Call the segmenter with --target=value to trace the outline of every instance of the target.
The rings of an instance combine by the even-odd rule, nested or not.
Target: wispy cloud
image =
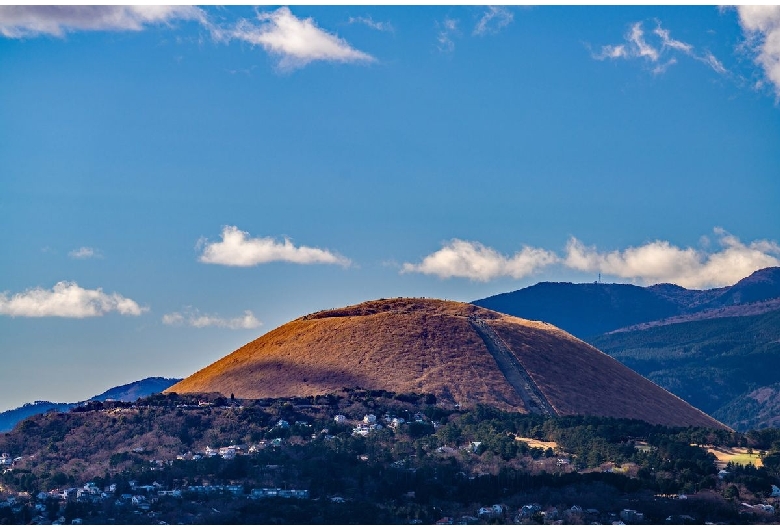
[[[248,267],[260,264],[278,261],[302,264],[337,264],[345,266],[350,265],[350,260],[342,256],[323,249],[303,246],[297,247],[286,237],[282,242],[270,237],[260,238],[250,238],[249,233],[240,230],[234,226],[225,226],[222,232],[222,241],[210,243],[206,241],[201,241],[198,246],[204,246],[203,252],[198,260],[204,263],[217,264],[231,266]]]
[[[442,21],[436,23],[438,28],[437,43],[438,48],[441,52],[450,53],[454,51],[455,45],[453,38],[459,34],[458,26],[459,20],[447,17]]]
[[[191,6],[154,6],[150,5],[130,6],[102,5],[88,6],[62,5],[58,6],[28,5],[26,6],[0,6],[0,34],[8,38],[22,38],[43,35],[62,37],[67,33],[77,31],[139,31],[148,25],[169,24],[177,20],[192,20],[205,21],[205,15],[202,10]]]
[[[181,312],[175,312],[167,314],[162,317],[162,322],[167,325],[176,326],[186,326],[198,328],[211,327],[215,327],[231,329],[255,329],[262,326],[262,322],[259,321],[250,310],[245,310],[243,315],[235,318],[225,318],[215,315],[202,314],[198,309],[188,308]]]
[[[512,12],[505,7],[499,6],[487,6],[486,10],[476,25],[473,31],[473,35],[482,35],[496,33],[511,23],[514,16]]]
[[[376,60],[371,55],[355,49],[343,39],[318,27],[312,18],[300,19],[294,16],[288,7],[282,7],[272,12],[257,12],[257,23],[243,19],[231,29],[220,29],[212,26],[212,35],[219,40],[237,40],[262,47],[265,51],[277,59],[277,65],[280,70],[294,70],[315,61],[350,63],[370,63]]]
[[[765,5],[761,6],[737,6],[740,24],[747,37],[747,45],[755,55],[755,61],[762,69],[767,80],[773,85],[776,96],[780,100],[780,6],[774,5]]]
[[[771,240],[757,240],[747,244],[720,228],[715,228],[718,249],[682,248],[660,240],[621,250],[601,251],[592,246],[587,246],[574,237],[570,239],[562,255],[547,249],[525,247],[511,257],[502,254],[477,242],[453,240],[441,249],[427,256],[419,264],[405,263],[401,269],[402,273],[420,273],[446,278],[459,277],[479,281],[488,281],[503,277],[522,278],[541,271],[549,266],[557,264],[572,270],[602,274],[644,285],[659,283],[673,283],[689,288],[700,288],[729,285],[762,268],[780,265],[780,245]]]
[[[383,32],[394,32],[394,28],[390,22],[374,21],[371,16],[363,17],[362,15],[357,17],[350,17],[348,21],[349,24],[361,24],[366,26],[372,29]]]
[[[654,32],[661,40],[661,44],[663,48],[678,50],[690,55],[693,50],[693,46],[687,43],[671,38],[669,30],[662,28],[659,23]]]
[[[656,20],[656,27],[649,35],[645,33],[642,21],[633,23],[626,34],[622,43],[602,46],[598,52],[592,53],[592,57],[597,60],[636,59],[642,59],[650,64],[650,70],[655,74],[660,74],[664,72],[671,66],[678,63],[677,57],[681,55],[690,57],[708,66],[717,73],[723,75],[729,73],[723,64],[709,51],[697,52],[694,46],[688,43],[672,38],[670,31],[662,27],[660,21]]]
[[[0,293],[0,314],[16,317],[57,317],[80,318],[101,316],[110,312],[116,312],[125,315],[137,316],[148,309],[141,306],[133,300],[116,293],[106,294],[100,288],[92,290],[81,288],[76,282],[58,282],[50,291],[37,287],[11,296],[7,293]]]
[[[694,58],[702,62],[707,65],[711,68],[718,73],[722,75],[728,73],[728,71],[722,63],[710,52],[706,51],[702,56],[694,56]]]
[[[68,254],[71,258],[78,259],[103,258],[100,250],[89,247],[82,247],[72,250]]]
[[[501,254],[495,250],[480,243],[454,239],[441,249],[425,257],[419,264],[405,263],[400,271],[404,273],[416,272],[445,278],[458,277],[485,282],[501,277],[523,278],[559,260],[554,253],[541,249],[529,247],[525,247],[511,257]]]

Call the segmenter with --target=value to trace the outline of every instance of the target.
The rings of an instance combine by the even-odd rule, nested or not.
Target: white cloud
[[[522,278],[541,271],[549,266],[558,264],[572,270],[603,274],[643,285],[670,283],[693,289],[731,285],[759,269],[780,265],[780,246],[776,241],[758,240],[746,244],[721,228],[714,228],[717,245],[705,237],[700,240],[700,248],[680,248],[666,241],[659,240],[621,250],[603,251],[587,246],[572,236],[561,257],[553,251],[525,246],[510,258],[480,243],[454,239],[439,250],[427,256],[419,264],[403,263],[401,273],[420,273],[446,278],[457,277],[486,282],[503,277]]]
[[[138,303],[116,293],[106,294],[100,288],[93,290],[81,288],[74,282],[63,282],[57,283],[50,291],[38,287],[10,296],[6,293],[0,293],[0,314],[25,317],[59,317],[80,318],[101,316],[109,312],[117,312],[123,315],[130,315],[137,316],[149,309],[140,307]]]
[[[455,48],[455,44],[453,38],[454,36],[459,35],[458,24],[458,20],[446,17],[441,23],[437,22],[437,27],[440,29],[437,36],[438,48],[441,52],[453,52]]]
[[[146,5],[136,6],[98,5],[86,6],[64,5],[56,6],[29,5],[25,6],[0,6],[0,34],[9,38],[19,38],[32,37],[44,34],[59,37],[74,31],[139,31],[152,24],[169,24],[176,20],[205,20],[205,15],[200,9],[190,6],[160,6]]]
[[[248,233],[240,230],[234,226],[224,226],[222,233],[222,241],[210,243],[204,241],[198,243],[205,245],[203,252],[199,259],[202,263],[218,264],[232,266],[248,267],[270,262],[281,261],[302,264],[316,264],[314,263],[349,265],[351,260],[324,249],[303,246],[297,247],[286,237],[283,242],[278,242],[271,237],[259,238],[250,238]]]
[[[762,268],[780,265],[780,247],[775,241],[759,240],[746,245],[722,229],[716,228],[720,249],[715,251],[677,247],[666,241],[654,241],[641,246],[608,252],[601,252],[592,247],[587,247],[575,238],[570,239],[566,249],[565,266],[577,270],[610,275],[647,285],[657,283],[672,283],[689,288],[701,288],[730,285]]]
[[[506,256],[480,243],[454,239],[441,249],[427,256],[418,264],[405,263],[401,269],[402,273],[415,272],[438,276],[442,278],[460,277],[485,282],[501,277],[523,278],[559,260],[554,253],[541,249],[526,246],[511,257]]]
[[[394,27],[388,22],[378,22],[373,20],[371,16],[365,17],[360,16],[358,17],[350,17],[348,21],[349,24],[354,24],[356,23],[365,25],[372,29],[379,31],[386,32],[394,32]]]
[[[476,25],[473,31],[473,35],[482,35],[490,33],[497,33],[513,21],[513,13],[505,7],[499,6],[486,6],[487,9]]]
[[[188,308],[183,312],[175,312],[162,316],[162,322],[167,325],[177,326],[182,325],[199,328],[210,327],[216,327],[232,329],[255,329],[262,326],[262,322],[259,321],[250,310],[245,310],[243,316],[232,318],[223,318],[218,316],[201,314],[197,309]]]
[[[693,45],[673,38],[669,30],[662,27],[660,21],[656,21],[656,27],[650,35],[646,35],[641,21],[633,23],[624,38],[624,42],[616,45],[605,45],[601,47],[600,52],[592,54],[593,58],[598,60],[613,59],[643,59],[652,65],[651,71],[655,74],[660,74],[664,72],[671,66],[678,63],[676,56],[680,54],[690,57],[708,66],[717,73],[723,75],[729,73],[724,65],[708,50],[698,54]],[[651,36],[656,42],[649,42]]]
[[[78,259],[103,258],[99,250],[89,247],[81,247],[70,251],[68,255],[72,258]]]
[[[208,31],[214,40],[226,42],[236,40],[262,46],[264,50],[278,59],[278,67],[284,71],[302,67],[313,61],[324,61],[348,63],[360,62],[367,63],[374,62],[376,58],[353,48],[344,40],[319,28],[311,18],[299,19],[293,15],[288,7],[282,7],[272,12],[257,12],[258,23],[242,20],[231,28],[224,28],[210,21],[205,12],[195,6],[156,6],[152,5],[130,6],[65,6],[0,6],[0,35],[10,38],[32,37],[44,34],[61,37],[71,31],[139,31],[152,24],[170,24],[177,20],[196,20]],[[375,22],[370,18],[358,17],[355,21],[383,31],[393,31],[389,23]]]
[[[737,6],[740,24],[748,39],[748,45],[756,55],[755,60],[757,64],[761,66],[768,81],[773,84],[776,95],[780,99],[780,6],[774,5],[765,5],[761,6]]]
[[[278,67],[282,70],[291,70],[302,67],[314,61],[323,61],[347,63],[368,63],[376,61],[374,57],[351,47],[344,39],[320,29],[312,18],[300,19],[294,16],[288,7],[282,7],[272,12],[257,12],[258,25],[247,20],[241,20],[232,30],[223,30],[212,28],[212,35],[219,40],[238,40],[263,47],[265,51],[278,59]]]

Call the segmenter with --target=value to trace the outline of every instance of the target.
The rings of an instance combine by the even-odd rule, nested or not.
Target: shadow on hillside
[[[339,390],[346,387],[353,388],[384,389],[387,382],[383,383],[380,377],[369,377],[349,373],[349,366],[342,369],[329,369],[281,361],[260,361],[252,364],[248,374],[244,371],[235,382],[229,381],[239,374],[226,377],[224,381],[216,382],[220,389],[214,389],[226,395],[234,394],[249,397],[256,395],[260,397],[281,397],[295,395],[309,395]]]

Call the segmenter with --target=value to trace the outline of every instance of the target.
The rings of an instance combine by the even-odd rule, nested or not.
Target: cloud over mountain
[[[780,265],[780,246],[775,242],[760,240],[745,244],[722,229],[716,227],[715,231],[722,249],[710,252],[699,249],[677,247],[666,241],[655,241],[636,247],[606,252],[601,252],[592,247],[587,247],[575,238],[570,239],[566,249],[565,266],[577,270],[601,273],[635,281],[641,284],[672,283],[689,288],[702,288],[732,284],[762,268]]]
[[[560,256],[553,251],[525,246],[510,258],[480,243],[455,239],[437,251],[427,256],[418,264],[406,263],[402,266],[401,273],[415,272],[446,278],[459,277],[483,282],[503,277],[522,278],[540,271],[551,265],[560,264],[572,270],[597,273],[646,285],[658,283],[673,283],[688,288],[701,288],[730,285],[760,269],[780,265],[780,245],[771,240],[757,240],[746,244],[721,228],[714,228],[719,249],[680,248],[666,241],[658,240],[622,250],[601,251],[572,237],[567,244],[564,253]]]
[[[50,291],[38,287],[10,296],[6,293],[0,293],[0,314],[16,317],[56,317],[79,318],[102,316],[110,312],[116,312],[125,315],[137,316],[148,309],[142,307],[136,302],[117,293],[106,294],[100,288],[92,290],[80,287],[77,283],[61,281],[57,283]]]
[[[251,238],[248,233],[240,230],[235,226],[224,226],[222,233],[222,241],[210,243],[203,241],[198,244],[205,245],[199,260],[204,263],[243,267],[249,267],[264,263],[279,261],[303,264],[337,264],[345,266],[350,265],[350,260],[327,250],[303,246],[297,247],[286,237],[282,243],[270,237],[260,238]]]

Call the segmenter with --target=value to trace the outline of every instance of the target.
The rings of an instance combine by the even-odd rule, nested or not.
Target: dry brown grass
[[[525,442],[530,448],[539,448],[544,450],[549,449],[556,450],[558,446],[556,442],[539,440],[539,439],[515,436],[515,440]]]
[[[727,429],[727,427],[593,347],[569,334],[551,325],[538,322],[534,323],[509,316],[505,316],[491,324],[510,347],[556,411],[563,415],[578,414],[642,419],[654,424],[677,425],[694,425]]]
[[[587,414],[639,418],[661,424],[721,426],[717,422],[592,347],[551,325],[507,316],[468,304],[427,299],[389,299],[311,314],[288,323],[264,335],[168,389],[177,392],[218,392],[243,398],[323,395],[349,386],[403,392],[434,393],[441,400],[466,406],[482,403],[524,412],[523,404],[498,368],[493,358],[466,318],[473,315],[487,320],[510,346],[554,407],[560,414]]]

